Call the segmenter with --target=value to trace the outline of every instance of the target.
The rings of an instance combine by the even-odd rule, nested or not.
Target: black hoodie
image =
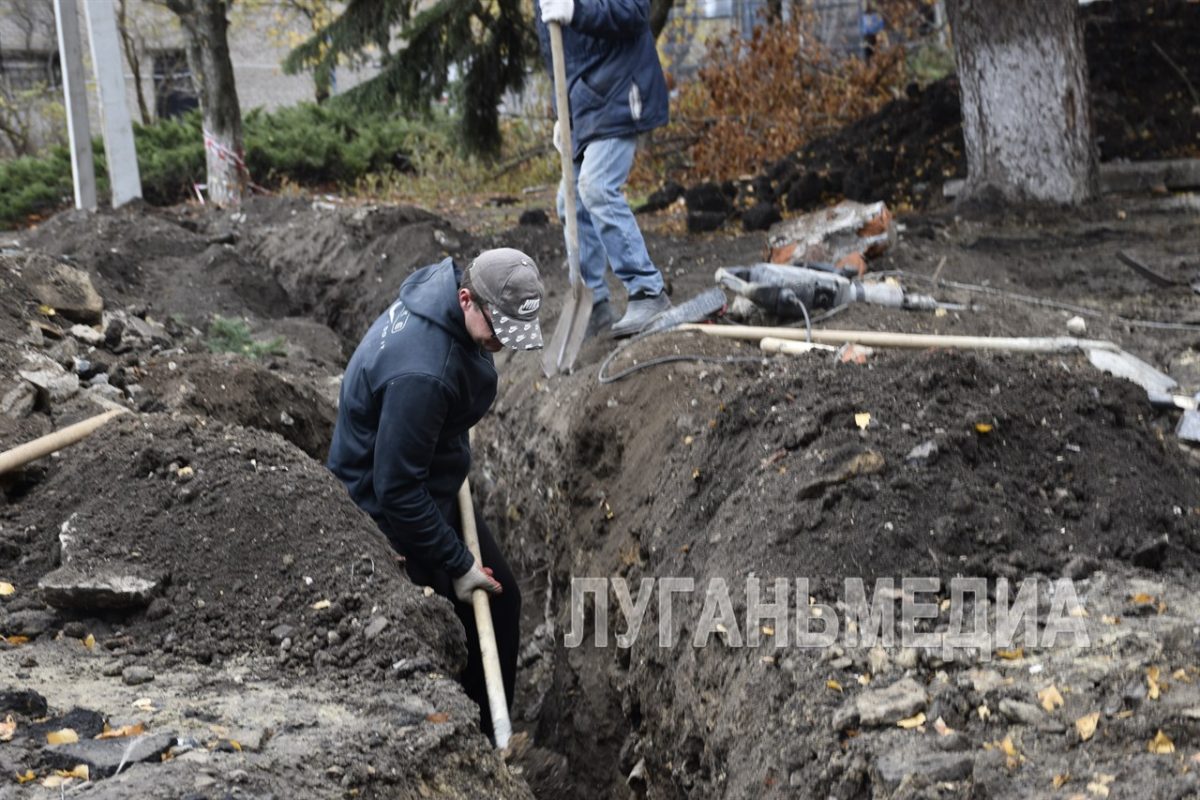
[[[327,466],[347,487],[353,500],[372,516],[398,551],[428,569],[442,569],[456,579],[469,569],[473,559],[450,523],[457,493],[469,471],[471,456],[467,431],[485,415],[497,395],[497,377],[492,356],[470,337],[457,296],[460,271],[450,258],[417,271],[402,283],[397,300],[374,322],[353,355],[343,376],[337,421]]]

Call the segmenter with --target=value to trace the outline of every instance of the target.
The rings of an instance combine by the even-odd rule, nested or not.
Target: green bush
[[[251,111],[244,119],[245,160],[253,182],[272,189],[286,183],[315,187],[351,187],[368,174],[415,170],[432,157],[439,159],[456,150],[452,123],[439,119],[415,121],[382,114],[366,114],[346,108],[304,104],[271,112]],[[193,185],[205,181],[205,163],[200,112],[195,111],[181,117],[133,127],[144,197],[150,204],[167,205],[184,200],[194,195]],[[70,203],[74,194],[68,149],[59,146],[41,158],[21,158],[0,163],[0,228],[23,224],[33,215],[50,212]],[[94,141],[99,192],[107,191],[102,142]]]
[[[214,315],[209,325],[206,345],[211,353],[237,353],[256,359],[269,355],[286,355],[286,340],[282,337],[277,337],[268,341],[255,341],[252,337],[249,326],[245,321]]]

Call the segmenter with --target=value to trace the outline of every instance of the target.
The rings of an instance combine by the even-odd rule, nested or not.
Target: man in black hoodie
[[[492,732],[477,632],[470,600],[474,588],[491,593],[491,607],[506,694],[511,703],[519,644],[520,590],[485,521],[476,515],[482,563],[477,563],[462,541],[457,495],[471,465],[468,431],[484,416],[496,397],[497,375],[491,354],[505,347],[524,351],[543,347],[538,315],[544,289],[535,262],[521,251],[505,248],[483,252],[464,271],[451,259],[418,270],[402,283],[397,300],[372,324],[349,362],[342,382],[336,426],[327,466],[345,484],[353,500],[373,517],[395,549],[405,557],[409,578],[451,599],[467,633],[468,663],[462,678],[465,690],[481,707],[483,729]]]

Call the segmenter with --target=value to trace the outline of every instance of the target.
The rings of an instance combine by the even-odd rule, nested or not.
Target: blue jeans
[[[633,163],[636,146],[635,137],[599,139],[586,146],[582,159],[575,163],[578,231],[581,276],[592,291],[594,303],[607,300],[610,293],[604,278],[607,265],[611,264],[614,274],[621,280],[629,294],[644,292],[651,295],[660,293],[664,287],[662,275],[651,261],[642,235],[622,190]],[[560,218],[565,218],[564,186],[560,183],[557,206]]]

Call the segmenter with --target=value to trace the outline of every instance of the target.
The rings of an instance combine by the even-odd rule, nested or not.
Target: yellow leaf
[[[1043,689],[1037,693],[1038,698],[1044,710],[1050,712],[1064,705],[1064,701],[1058,689],[1053,685]]]
[[[32,781],[36,779],[36,774],[31,770],[27,770],[25,773],[16,775],[16,779],[19,784],[24,784]]]
[[[922,712],[918,712],[915,716],[905,719],[899,720],[896,724],[903,729],[914,729],[924,724],[926,720],[926,715]]]
[[[1174,753],[1175,748],[1172,740],[1160,729],[1157,733],[1153,740],[1150,741],[1147,746],[1148,751],[1155,754],[1169,754]]]
[[[71,770],[56,770],[55,774],[63,778],[75,778],[83,780],[90,780],[90,776],[89,767],[85,764],[80,764]]]
[[[765,625],[761,626],[761,631],[764,635],[769,636],[774,636],[775,632],[774,628],[772,626]]]
[[[1110,616],[1112,615],[1102,615],[1101,619],[1103,623],[1110,625],[1119,625],[1121,621],[1120,617]]]
[[[1024,658],[1024,652],[1023,647],[1019,647],[1013,650],[1005,649],[998,649],[995,654],[1000,658],[1006,660],[1018,660]]]
[[[826,680],[826,686],[829,690],[841,693],[843,689],[842,685],[837,681],[832,679]]]
[[[974,427],[977,433],[982,434],[988,434],[992,432],[994,428],[993,424],[987,423],[976,423]]]
[[[865,430],[869,425],[871,421],[871,415],[868,411],[854,414],[855,425],[860,429]]]
[[[858,676],[857,681],[860,685],[865,686],[869,685],[871,681],[871,676],[865,673]]]
[[[87,637],[83,640],[83,644],[86,648],[91,649],[95,646],[95,636],[89,633]]]
[[[1144,593],[1137,593],[1131,597],[1131,601],[1135,604],[1142,605],[1150,604],[1154,602],[1154,596]]]
[[[1173,672],[1171,677],[1174,679],[1184,683],[1191,683],[1193,679],[1188,674],[1185,669],[1181,668]]]
[[[15,636],[4,637],[0,636],[0,640],[2,640],[10,646],[18,646],[26,644],[30,641],[28,637],[19,635],[13,635]]]
[[[1161,694],[1161,688],[1159,683],[1160,669],[1156,666],[1147,667],[1146,676],[1148,688],[1148,695],[1150,700],[1158,700]]]
[[[701,473],[699,468],[694,468],[691,474],[692,480],[699,480]]]
[[[1010,736],[1007,736],[1003,741],[999,742],[999,746],[1005,754],[1007,756],[1017,758],[1019,754],[1014,745]]]
[[[78,735],[74,729],[66,728],[46,734],[47,741],[49,745],[68,744],[75,743],[79,741]]]
[[[38,308],[38,313],[44,316],[50,317],[56,314],[55,308],[45,304],[41,304]]]
[[[131,725],[126,725],[116,729],[107,729],[94,738],[98,739],[120,738],[140,735],[146,732],[144,724],[139,722]]]
[[[241,752],[243,748],[238,740],[234,739],[227,739],[229,744],[236,752]]]
[[[1052,780],[1053,787],[1057,789],[1061,788],[1064,785],[1069,782],[1071,777],[1069,773],[1055,775]]]
[[[1099,712],[1094,712],[1080,718],[1075,721],[1075,727],[1080,736],[1081,740],[1086,742],[1092,738],[1096,730],[1100,716]]]
[[[8,715],[5,721],[0,724],[0,742],[6,742],[11,741],[15,733],[17,726],[12,716]]]
[[[0,582],[0,596],[9,596],[15,593],[15,587],[10,583],[4,582]]]
[[[313,610],[321,610],[329,608],[332,602],[327,599],[323,599],[312,604],[310,607]]]
[[[1093,782],[1088,784],[1087,790],[1098,797],[1104,798],[1109,796],[1110,792],[1108,787],[1100,783]]]

